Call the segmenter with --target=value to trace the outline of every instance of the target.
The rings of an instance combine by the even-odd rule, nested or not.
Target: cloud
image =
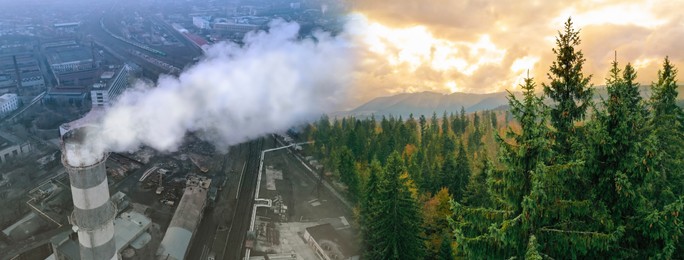
[[[555,58],[552,52],[557,34],[568,17],[572,16],[577,29],[581,30],[581,48],[586,57],[585,73],[594,75],[592,84],[602,85],[616,50],[620,64],[638,63],[639,80],[644,84],[649,84],[657,77],[656,72],[667,54],[676,66],[684,66],[684,48],[680,48],[684,33],[684,17],[674,10],[684,10],[684,2],[660,0],[656,1],[577,0],[571,1],[459,1],[437,0],[430,1],[408,0],[383,1],[371,0],[350,0],[351,7],[367,25],[365,38],[369,47],[367,52],[362,56],[366,61],[357,78],[358,91],[355,100],[360,103],[376,96],[405,92],[434,91],[448,93],[454,90],[466,92],[486,93],[514,89],[529,69],[531,75],[539,82],[548,81],[546,74],[550,65]]]
[[[176,151],[187,132],[193,132],[221,149],[270,133],[285,130],[294,125],[313,119],[336,108],[340,104],[345,102],[355,60],[353,45],[345,34],[333,36],[322,31],[300,40],[299,24],[273,21],[268,32],[262,31],[246,35],[243,46],[225,42],[214,45],[208,50],[204,59],[177,77],[162,76],[156,84],[140,82],[132,89],[128,90],[108,109],[96,126],[98,130],[88,136],[81,150],[66,157],[71,165],[89,165],[98,160],[97,155],[107,151],[133,151],[145,145],[160,151]]]

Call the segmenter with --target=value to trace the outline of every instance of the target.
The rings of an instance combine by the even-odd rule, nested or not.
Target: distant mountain
[[[445,94],[427,91],[416,93],[404,93],[391,96],[376,98],[352,110],[334,113],[331,115],[340,117],[349,116],[353,116],[362,118],[374,115],[377,117],[392,115],[396,117],[401,116],[406,119],[411,113],[416,117],[422,115],[431,116],[434,112],[441,116],[444,111],[458,113],[463,106],[468,113],[485,110],[490,110],[507,109],[508,105],[508,92],[499,92],[487,94],[459,93]],[[601,98],[608,98],[607,90],[604,85],[594,86],[595,93],[594,101],[599,102]],[[640,89],[641,96],[647,99],[651,96],[651,87],[648,85],[642,85]],[[683,100],[679,103],[684,106],[684,92],[680,90],[678,100]],[[515,97],[520,97],[521,93],[517,92]],[[680,89],[684,87],[680,85]]]
[[[483,110],[490,110],[507,105],[508,92],[503,92],[484,94],[461,93],[443,94],[432,92],[421,92],[417,93],[403,93],[392,96],[376,98],[350,111],[337,113],[337,115],[345,116],[366,117],[373,115],[378,116],[388,115],[407,117],[412,114],[417,117],[421,115],[431,116],[434,112],[441,116],[444,111],[458,113],[462,106],[468,113]]]

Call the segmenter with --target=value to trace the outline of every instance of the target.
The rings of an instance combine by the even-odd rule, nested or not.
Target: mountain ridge
[[[421,115],[430,116],[434,113],[440,115],[446,111],[448,113],[459,113],[462,106],[467,113],[485,110],[489,110],[504,109],[508,104],[507,98],[509,93],[504,91],[484,94],[459,92],[455,92],[450,94],[446,94],[428,91],[408,93],[401,93],[389,96],[377,97],[351,110],[333,113],[330,115],[342,117],[351,116],[363,118],[373,116],[391,116],[407,118],[411,113],[416,117]],[[594,86],[595,91],[594,100],[598,101],[602,98],[607,98],[607,90],[604,85]],[[640,93],[645,99],[649,98],[651,91],[651,87],[643,84],[640,88]],[[680,91],[678,100],[684,100],[684,91]],[[521,92],[511,92],[517,97],[521,97]]]

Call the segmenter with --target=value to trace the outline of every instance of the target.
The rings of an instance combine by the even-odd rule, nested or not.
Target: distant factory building
[[[341,237],[332,225],[328,223],[306,228],[304,234],[304,238],[307,244],[313,248],[319,258],[319,259],[328,260],[342,259],[347,260],[356,260],[361,258],[357,253],[353,252],[349,243]]]
[[[30,142],[24,141],[13,135],[9,133],[4,132],[0,132],[0,163],[5,163],[15,158],[22,157],[27,155],[31,152],[31,148]]]
[[[79,45],[73,41],[58,42],[43,44],[44,51],[45,51],[50,68],[59,85],[69,85],[73,86],[80,85],[91,85],[96,82],[98,71],[98,65],[92,49]]]
[[[45,95],[42,100],[47,103],[52,103],[66,105],[74,105],[78,106],[82,105],[87,95],[87,88],[83,86],[64,86],[61,85],[50,88]]]
[[[129,86],[132,79],[134,77],[139,73],[140,67],[134,64],[127,63],[113,71],[104,72],[100,77],[100,81],[94,84],[91,93],[92,107],[104,107],[108,106]]]
[[[255,30],[257,30],[261,27],[257,24],[253,24],[247,19],[242,18],[242,19],[238,18],[231,20],[224,18],[219,18],[214,21],[213,27],[214,31],[221,33],[238,33],[243,34]]]
[[[89,50],[80,46],[75,45],[73,46],[69,46],[51,49],[48,54],[48,60],[53,71],[57,73],[61,73],[92,69],[94,66],[93,56]]]
[[[45,80],[43,76],[43,71],[41,71],[37,57],[33,55],[32,48],[34,47],[29,44],[16,44],[14,45],[5,45],[0,48],[0,93],[15,90],[18,88],[25,89],[37,89],[45,87]]]
[[[19,105],[19,99],[17,95],[18,94],[3,94],[0,98],[0,117],[3,117],[8,114],[17,109],[18,109]]]
[[[198,28],[201,29],[211,29],[210,21],[208,21],[212,18],[208,17],[195,16],[194,18],[193,16],[193,25]]]
[[[157,252],[157,258],[167,260],[178,260],[185,259],[196,230],[202,217],[203,211],[206,205],[208,189],[210,188],[211,180],[200,176],[191,176],[186,183],[186,188]]]

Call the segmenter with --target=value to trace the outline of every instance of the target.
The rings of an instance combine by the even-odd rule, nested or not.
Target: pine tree
[[[340,179],[347,187],[348,196],[353,200],[351,201],[356,201],[358,196],[359,180],[358,174],[355,163],[356,161],[354,156],[351,150],[344,145],[341,149],[339,157],[337,169],[338,169],[340,175]]]
[[[439,254],[442,246],[445,238],[449,238],[449,225],[446,217],[451,214],[450,205],[451,196],[449,194],[449,190],[445,188],[442,188],[433,196],[424,203],[423,212],[424,219],[423,228],[426,240],[427,259],[438,259]],[[449,239],[449,245],[452,241]]]
[[[469,160],[467,156],[466,151],[464,147],[463,142],[460,142],[458,154],[456,158],[455,163],[456,183],[451,186],[450,189],[452,193],[455,200],[460,202],[463,201],[463,197],[471,175],[471,170]]]
[[[576,200],[571,197],[574,187],[565,185],[581,165],[576,163],[558,164],[550,164],[552,154],[546,120],[548,111],[540,98],[534,94],[534,82],[528,78],[522,88],[524,92],[522,102],[509,93],[509,101],[511,113],[520,124],[520,131],[508,130],[505,139],[497,135],[501,150],[498,158],[505,167],[502,172],[493,174],[488,181],[495,207],[469,207],[453,201],[454,217],[451,221],[460,253],[469,258],[486,255],[496,259],[526,256],[531,238],[540,239],[536,251],[542,256],[565,258],[591,257],[609,249],[622,234],[623,229],[606,230],[602,221],[611,219],[606,217],[605,211],[595,211],[590,200]]]
[[[684,232],[684,218],[679,214],[684,208],[684,193],[682,189],[684,183],[682,174],[684,168],[682,164],[684,140],[681,123],[682,109],[676,106],[677,91],[676,78],[677,71],[666,56],[662,68],[658,73],[658,81],[652,84],[652,95],[650,101],[652,113],[649,125],[653,129],[654,145],[654,170],[645,176],[648,185],[645,190],[648,201],[647,207],[641,210],[644,216],[637,230],[646,236],[644,240],[648,241],[648,247],[639,249],[644,256],[660,259],[681,258],[684,254],[684,249],[680,242]]]
[[[522,101],[517,100],[513,94],[509,94],[510,111],[519,122],[522,132],[518,133],[509,128],[507,138],[511,139],[512,143],[506,142],[504,138],[497,135],[497,139],[501,147],[500,160],[507,167],[502,173],[491,176],[492,189],[490,193],[494,196],[497,206],[493,208],[481,207],[468,207],[454,201],[453,208],[455,217],[452,221],[460,254],[466,257],[489,256],[493,258],[508,258],[512,256],[523,256],[530,230],[524,230],[522,226],[523,199],[531,193],[533,179],[531,175],[538,169],[540,165],[544,165],[550,156],[549,150],[550,144],[546,138],[548,130],[546,126],[545,115],[546,111],[541,99],[534,94],[535,85],[529,77],[521,87],[524,91],[524,97]]]
[[[462,134],[466,132],[465,131],[468,125],[469,125],[469,121],[466,115],[466,112],[464,107],[462,105],[460,112],[460,117],[459,115],[460,123],[460,132],[458,133]]]
[[[364,257],[370,259],[378,259],[375,257],[379,257],[377,250],[374,249],[374,245],[384,238],[378,236],[378,226],[371,225],[377,217],[378,212],[375,210],[380,202],[378,199],[379,185],[384,173],[381,165],[378,160],[373,160],[370,165],[369,176],[364,188],[364,192],[360,201],[360,217],[359,222],[361,229],[361,234],[363,239]]]
[[[447,113],[448,112],[444,111],[442,119],[442,123],[441,125],[442,131],[442,135],[447,136],[448,136],[450,131],[449,130],[449,122],[448,118]]]
[[[681,108],[676,105],[676,99],[678,95],[676,80],[677,71],[666,56],[663,64],[663,68],[658,72],[658,81],[652,84],[652,95],[650,100],[650,104],[652,109],[652,116],[650,124],[653,129],[655,137],[657,155],[656,162],[657,170],[662,177],[658,183],[660,191],[656,191],[658,194],[654,196],[657,205],[664,205],[663,201],[672,201],[676,197],[684,194],[677,185],[682,184],[682,173],[684,170],[684,148],[684,144],[683,127],[681,121],[683,113]],[[666,179],[670,183],[675,182],[676,190],[669,190],[670,185],[664,184]]]
[[[428,141],[427,134],[428,136],[429,126],[427,125],[427,121],[425,116],[423,115],[422,114],[419,118],[420,133],[421,139],[421,146],[424,147],[427,145]]]
[[[529,240],[527,250],[525,255],[525,259],[528,260],[541,260],[543,259],[538,250],[538,244],[535,235],[531,235]]]
[[[573,145],[579,143],[573,140],[576,139],[576,134],[575,123],[584,119],[587,110],[591,104],[591,100],[593,96],[593,89],[590,85],[591,76],[584,76],[582,71],[585,60],[582,51],[577,48],[581,42],[579,35],[579,31],[574,30],[572,20],[569,18],[565,24],[564,32],[560,32],[556,40],[557,47],[552,50],[556,56],[556,60],[552,63],[548,77],[551,82],[543,85],[545,95],[555,103],[550,112],[552,125],[555,129],[555,150],[559,158],[563,162],[567,162],[569,157],[577,150]]]
[[[384,174],[378,185],[377,199],[378,203],[373,206],[374,218],[369,222],[371,236],[381,238],[372,245],[372,252],[368,252],[369,259],[421,259],[424,255],[424,242],[421,236],[422,217],[416,199],[410,190],[410,182],[401,157],[398,152],[393,152],[387,160],[384,170]]]
[[[449,236],[445,236],[442,238],[442,242],[440,246],[440,250],[438,256],[437,254],[437,259],[440,260],[452,260],[454,259],[453,254],[453,250],[451,245],[451,241],[452,241]]]
[[[493,129],[497,129],[498,127],[497,117],[497,113],[495,111],[491,111],[490,118],[492,126]]]
[[[644,207],[643,192],[645,174],[652,170],[652,152],[648,149],[652,147],[647,130],[644,124],[646,113],[645,106],[640,96],[634,68],[629,63],[622,72],[618,67],[618,62],[614,61],[606,81],[608,94],[608,99],[602,102],[604,109],[595,111],[594,120],[588,124],[589,138],[589,145],[587,150],[586,171],[591,177],[591,198],[599,208],[605,208],[612,217],[611,222],[613,226],[625,229],[625,237],[621,238],[619,245],[611,245],[622,248],[619,252],[610,252],[604,257],[615,256],[628,257],[640,254],[637,241],[642,239],[640,233],[633,229],[638,224],[639,210]]]
[[[464,200],[463,200],[465,205],[477,207],[493,207],[489,192],[488,180],[490,179],[491,172],[495,169],[493,165],[486,155],[486,151],[484,151],[482,156],[481,169],[471,177],[465,191]]]

